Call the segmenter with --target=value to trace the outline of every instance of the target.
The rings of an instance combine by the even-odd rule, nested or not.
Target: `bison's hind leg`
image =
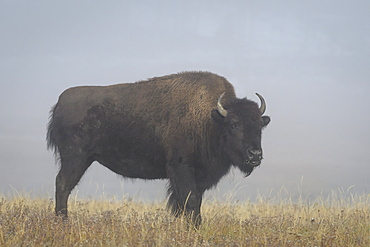
[[[80,180],[83,175],[92,162],[85,158],[86,157],[72,156],[66,157],[61,155],[60,160],[60,169],[57,175],[56,180],[56,189],[55,193],[56,203],[55,211],[57,215],[67,217],[67,208],[68,198],[71,192]]]

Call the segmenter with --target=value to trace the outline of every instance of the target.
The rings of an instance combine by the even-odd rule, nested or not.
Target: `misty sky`
[[[232,170],[207,197],[224,198],[225,193],[232,193],[236,199],[253,199],[258,194],[276,194],[283,186],[292,196],[325,194],[339,188],[351,192],[370,193],[370,114],[367,108],[370,104],[370,3],[366,1],[245,1],[127,1],[42,1],[0,0],[0,193],[13,194],[14,190],[53,197],[54,181],[58,168],[54,163],[53,153],[46,150],[45,136],[50,108],[55,104],[61,92],[71,86],[86,85],[106,85],[122,82],[131,82],[187,70],[207,70],[226,77],[235,87],[238,97],[247,97],[258,102],[255,92],[262,94],[267,102],[267,113],[273,120],[263,133],[264,162],[246,180],[238,170]],[[78,185],[78,195],[99,197],[103,194],[161,200],[165,198],[165,181],[144,182],[140,180],[123,179],[95,162]]]

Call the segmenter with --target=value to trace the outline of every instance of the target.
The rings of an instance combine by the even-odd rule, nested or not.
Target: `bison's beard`
[[[234,160],[232,162],[234,166],[239,168],[239,169],[244,175],[244,177],[248,177],[253,171],[255,167],[259,166],[260,164],[257,165],[257,166],[253,164],[253,163],[249,161],[247,157],[237,156],[233,156]]]
[[[235,159],[232,159],[231,163],[232,163],[234,167],[238,167],[240,171],[244,174],[245,177],[249,176],[251,174],[255,167],[257,167],[258,166],[251,164],[253,163],[246,159],[246,157],[238,156],[231,156]],[[259,164],[258,165],[259,167]]]
[[[249,176],[252,172],[256,166],[251,165],[247,163],[243,163],[243,164],[238,166],[238,167],[241,171],[242,172],[244,173],[245,177]]]

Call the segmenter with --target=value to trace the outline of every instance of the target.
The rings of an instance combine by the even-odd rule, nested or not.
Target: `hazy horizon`
[[[364,1],[308,1],[304,2],[284,1],[186,1],[112,1],[108,2],[66,1],[60,2],[38,1],[14,1],[0,0],[0,31],[2,35],[0,50],[1,109],[0,138],[0,193],[13,194],[12,189],[54,196],[54,180],[58,170],[52,152],[46,150],[46,128],[50,110],[62,92],[69,87],[83,85],[108,85],[123,82],[132,82],[188,70],[209,71],[225,77],[234,85],[238,97],[246,97],[258,102],[255,92],[262,94],[267,104],[266,114],[271,116],[271,122],[263,133],[264,159],[261,166],[245,179],[238,170],[233,170],[206,197],[224,198],[225,193],[233,193],[235,200],[254,199],[258,193],[266,196],[285,189],[294,196],[327,194],[338,189],[345,191],[370,194],[370,117],[365,107],[370,105],[370,28],[369,3]],[[125,196],[153,200],[164,200],[166,193],[166,182],[123,179],[95,162],[84,176],[77,188],[78,195],[97,197],[102,195]]]

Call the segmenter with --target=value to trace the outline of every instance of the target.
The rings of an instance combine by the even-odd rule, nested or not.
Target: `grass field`
[[[131,200],[117,200],[113,199],[101,200],[70,198],[70,212],[69,219],[65,221],[54,216],[54,203],[52,199],[40,198],[31,198],[26,195],[21,195],[9,197],[0,196],[0,246],[342,246],[370,246],[370,195],[359,196],[355,195],[343,198],[334,194],[328,198],[319,198],[309,203],[302,199],[295,203],[288,199],[267,200],[261,197],[255,202],[236,203],[228,202],[215,202],[207,201],[202,205],[203,224],[198,231],[188,226],[187,221],[182,218],[176,219],[165,210],[165,202],[159,203],[149,203],[135,202]]]

